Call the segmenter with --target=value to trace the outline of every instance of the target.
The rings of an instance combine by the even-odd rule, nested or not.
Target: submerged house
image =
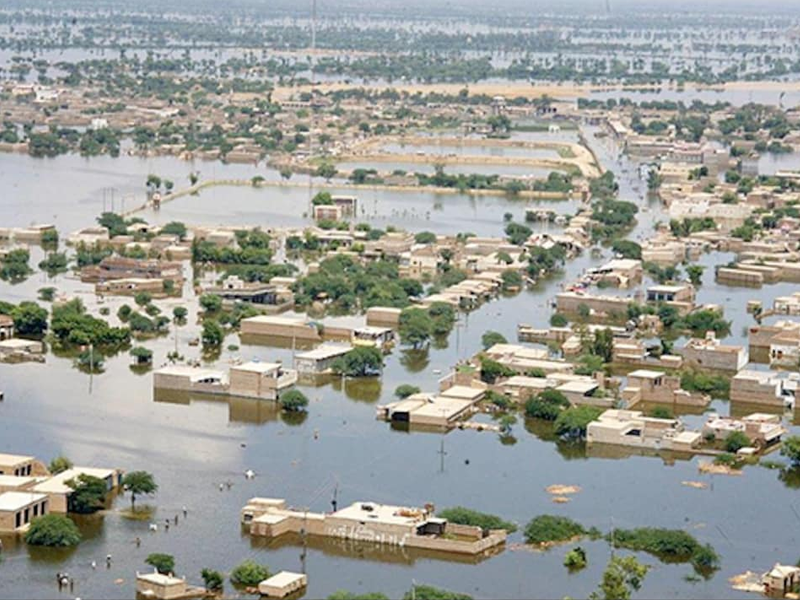
[[[265,363],[253,361],[231,367],[227,376],[219,371],[180,365],[164,367],[154,372],[153,383],[154,389],[222,395],[226,395],[265,400],[277,400],[281,392],[294,386],[297,380],[297,370],[284,368],[281,363]]]
[[[360,501],[330,513],[318,513],[288,507],[284,499],[262,498],[251,498],[241,512],[241,523],[253,537],[276,538],[288,533],[298,533],[302,530],[309,535],[367,542],[474,556],[483,554],[503,546],[507,536],[506,530],[484,530],[479,527],[454,524],[435,516],[431,505],[421,508],[405,507]]]
[[[378,417],[389,421],[414,425],[441,427],[446,428],[456,426],[457,422],[469,418],[474,412],[478,403],[485,394],[486,390],[456,385],[442,391],[439,395],[422,393],[414,394],[402,400],[378,407],[377,412]]]
[[[661,450],[669,450],[683,452],[691,452],[700,445],[702,438],[700,432],[686,430],[682,422],[676,419],[664,419],[646,416],[640,411],[609,409],[602,414],[594,421],[590,422],[587,428],[587,444],[609,444]]]

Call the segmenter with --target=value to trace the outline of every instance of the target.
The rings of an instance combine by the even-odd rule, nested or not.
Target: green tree
[[[203,568],[201,571],[201,576],[203,580],[205,589],[208,591],[216,592],[223,589],[224,577],[221,572],[208,568]]]
[[[585,568],[587,564],[587,556],[585,550],[579,546],[578,546],[566,553],[563,563],[570,571],[576,571]]]
[[[495,515],[480,512],[460,506],[457,506],[438,511],[437,516],[455,524],[475,526],[480,527],[485,530],[492,530],[503,529],[510,533],[516,532],[516,525]]]
[[[498,332],[494,331],[486,331],[481,338],[481,342],[484,350],[487,350],[496,344],[506,344],[507,342],[506,338]]]
[[[77,526],[66,516],[57,514],[48,514],[33,519],[24,538],[26,543],[32,546],[63,547],[77,546],[82,538]]]
[[[145,471],[133,471],[125,474],[122,480],[122,485],[124,490],[130,492],[131,496],[131,503],[132,509],[135,505],[136,497],[142,495],[151,495],[156,493],[158,486],[155,481],[153,475]]]
[[[742,448],[747,447],[751,444],[751,441],[745,433],[741,431],[733,431],[727,435],[724,441],[724,445],[726,452],[735,453]]]
[[[75,478],[70,479],[64,483],[73,490],[69,498],[69,510],[79,514],[91,514],[103,509],[105,505],[107,489],[105,480],[82,473]]]
[[[146,306],[150,304],[152,300],[152,296],[150,293],[142,291],[144,292],[138,292],[134,297],[135,302],[138,306],[142,307]]]
[[[146,558],[144,562],[157,570],[160,574],[170,574],[174,573],[175,564],[175,560],[172,555],[163,553],[151,553]]]
[[[222,306],[222,299],[220,296],[213,294],[203,294],[199,299],[200,306],[207,312],[217,312],[221,310]]]
[[[702,276],[704,269],[704,267],[700,265],[690,265],[686,267],[686,273],[689,278],[691,283],[696,286],[700,286],[702,283]]]
[[[55,295],[57,291],[56,287],[49,286],[38,289],[38,299],[44,302],[51,302],[55,299]]]
[[[781,455],[786,456],[790,461],[794,467],[800,466],[800,436],[790,436],[783,440],[781,448]]]
[[[482,381],[489,384],[493,384],[499,379],[516,375],[516,371],[488,357],[480,357],[481,372],[480,376]]]
[[[217,348],[222,345],[224,338],[224,330],[216,320],[210,319],[206,319],[203,323],[203,325],[201,337],[204,348]]]
[[[23,336],[42,336],[48,327],[48,311],[37,304],[29,301],[23,301],[15,308],[11,312],[17,334]]]
[[[351,377],[362,377],[378,375],[382,371],[383,365],[383,355],[378,348],[370,346],[356,346],[344,355],[336,359],[332,364],[333,373],[345,375]]]
[[[556,433],[560,436],[573,439],[581,439],[585,438],[588,424],[597,419],[604,410],[593,406],[584,405],[566,409],[559,414],[554,425]]]
[[[533,418],[538,418],[550,421],[555,421],[563,410],[571,405],[565,394],[553,389],[543,391],[534,397],[530,398],[526,401],[525,408],[526,416]]]
[[[420,388],[416,386],[408,384],[401,384],[396,388],[394,393],[397,398],[404,399],[420,392]]]
[[[472,600],[472,596],[427,585],[421,585],[417,584],[403,596],[403,600]]]
[[[281,394],[279,398],[280,407],[284,410],[291,412],[297,412],[304,411],[308,405],[309,402],[307,397],[303,393],[298,390],[293,389]]]
[[[415,348],[419,348],[425,345],[432,336],[433,321],[425,310],[418,308],[409,308],[402,311],[399,324],[399,333],[401,341],[406,344],[410,344]]]
[[[613,556],[610,561],[603,575],[598,591],[591,595],[592,600],[629,600],[633,591],[638,591],[650,567],[642,564],[633,556]]]
[[[637,243],[630,240],[626,240],[615,240],[612,244],[612,250],[616,253],[627,259],[641,259],[642,253],[641,246]]]
[[[337,170],[334,164],[329,162],[322,162],[317,168],[315,174],[316,176],[321,177],[329,181],[331,179],[337,175]]]
[[[565,315],[558,313],[554,313],[550,319],[550,325],[553,327],[563,327],[567,326],[569,322],[567,317]]]
[[[534,518],[525,526],[524,535],[526,543],[539,545],[554,542],[563,542],[582,537],[589,533],[581,524],[566,517],[561,516],[544,514]]]
[[[177,306],[173,308],[173,320],[177,323],[181,323],[185,321],[188,315],[188,310],[183,306]]]
[[[338,590],[327,597],[327,600],[389,600],[388,596],[379,592],[369,592],[357,594],[344,590]]]
[[[160,231],[161,234],[173,235],[177,235],[182,240],[186,239],[187,233],[187,229],[185,224],[181,222],[176,221],[172,221],[163,226]]]
[[[423,244],[427,245],[432,244],[436,242],[437,238],[436,234],[430,231],[424,231],[418,232],[415,236],[415,242],[418,244]]]
[[[593,354],[602,358],[605,363],[610,363],[613,359],[613,346],[614,338],[613,333],[609,327],[595,332],[591,350]]]
[[[256,586],[262,581],[269,577],[269,571],[267,567],[258,564],[251,560],[246,560],[233,569],[230,575],[230,580],[234,585],[252,587]]]
[[[151,350],[142,346],[137,346],[130,351],[130,355],[134,358],[137,364],[151,364],[153,354]]]
[[[66,456],[60,455],[51,460],[48,469],[51,474],[54,475],[64,472],[73,467],[73,463]]]

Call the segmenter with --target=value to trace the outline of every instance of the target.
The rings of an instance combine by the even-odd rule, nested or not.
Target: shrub
[[[545,390],[536,396],[528,400],[525,405],[525,412],[528,417],[537,418],[552,421],[556,420],[564,408],[570,407],[569,401],[564,394],[556,390]]]
[[[66,516],[55,514],[49,514],[36,518],[34,518],[24,538],[26,543],[33,546],[62,547],[70,547],[78,545],[82,538],[77,526]]]
[[[308,399],[301,391],[292,389],[280,395],[279,402],[282,409],[287,411],[294,412],[304,411],[309,403]]]
[[[486,383],[493,384],[501,377],[509,377],[516,375],[516,371],[494,360],[487,357],[481,357],[480,361],[481,365],[481,380]]]
[[[55,475],[65,471],[73,467],[73,463],[66,456],[60,455],[51,460],[48,469],[52,475]]]
[[[472,600],[472,597],[469,595],[451,591],[426,585],[416,585],[403,596],[403,600]]]
[[[781,455],[785,456],[790,460],[793,465],[800,465],[800,436],[791,436],[783,440],[781,450]]]
[[[481,340],[484,350],[487,350],[496,344],[503,344],[508,343],[506,339],[503,335],[498,332],[494,331],[486,331],[482,336]]]
[[[566,567],[571,570],[579,570],[585,568],[587,564],[587,558],[585,550],[579,546],[566,553],[563,564]]]
[[[211,591],[218,591],[222,589],[224,580],[223,575],[218,571],[207,568],[202,568],[201,574],[206,590]]]
[[[537,544],[541,545],[556,542],[563,542],[586,535],[588,533],[582,525],[566,517],[553,515],[539,515],[530,521],[526,526],[524,532],[526,543],[531,544]]]
[[[401,384],[396,388],[394,393],[397,398],[404,399],[412,395],[420,392],[420,388],[416,386],[408,384]]]
[[[172,555],[163,553],[151,553],[146,558],[144,562],[153,567],[161,574],[167,574],[174,573],[175,561],[174,557]]]
[[[751,442],[747,435],[740,431],[734,431],[727,435],[724,441],[724,445],[726,452],[735,453],[742,448],[749,446]]]
[[[567,326],[569,322],[567,317],[564,314],[556,313],[551,316],[550,321],[550,325],[553,327],[563,327]]]
[[[230,575],[230,579],[233,584],[241,586],[256,586],[262,581],[269,577],[269,571],[267,567],[258,564],[251,560],[246,560],[233,569]]]
[[[615,530],[610,535],[611,541],[615,546],[637,551],[643,551],[651,554],[663,560],[673,562],[691,562],[697,572],[708,572],[718,568],[719,557],[710,545],[702,546],[695,538],[685,531],[646,527],[629,530]]]
[[[504,520],[497,516],[472,510],[461,506],[456,506],[438,512],[437,516],[446,519],[450,522],[462,525],[468,525],[480,527],[485,530],[504,529],[512,534],[517,528],[515,524]]]
[[[603,411],[602,409],[592,406],[584,405],[566,409],[560,413],[555,421],[555,429],[557,434],[564,437],[576,439],[580,439],[585,438],[588,424],[598,418]]]

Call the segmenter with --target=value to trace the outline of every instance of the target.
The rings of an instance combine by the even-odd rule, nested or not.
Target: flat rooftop
[[[212,377],[221,379],[225,376],[223,372],[209,369],[180,365],[173,365],[160,368],[153,373],[157,374],[175,376],[186,377],[196,380],[208,378],[212,378]]]
[[[139,574],[136,575],[137,580],[143,581],[160,586],[170,586],[185,583],[185,580],[172,576],[154,572],[155,573]]]
[[[0,494],[0,512],[13,512],[19,510],[28,506],[46,499],[47,495],[42,493],[24,492],[10,491]]]
[[[282,571],[274,575],[263,581],[262,584],[281,588],[296,584],[298,582],[305,580],[305,575],[287,571]]]
[[[245,363],[231,367],[231,371],[244,371],[256,373],[266,373],[274,371],[282,367],[281,363],[275,363],[252,361],[251,362]]]
[[[0,465],[15,465],[34,460],[34,457],[30,456],[20,455],[6,454],[0,453]]]
[[[66,482],[83,474],[99,478],[104,480],[114,475],[117,470],[111,469],[84,467],[73,467],[46,480],[35,486],[34,491],[39,492],[46,493],[65,494],[73,492],[72,488],[67,485]]]
[[[306,352],[296,354],[296,359],[317,360],[323,360],[340,356],[352,350],[352,347],[348,345],[336,344],[324,344],[314,349]]]
[[[6,475],[0,475],[0,487],[5,488],[9,488],[13,487],[17,488],[21,488],[37,481],[37,477],[20,476]]]
[[[333,517],[357,521],[374,521],[387,524],[404,525],[413,525],[423,521],[425,513],[422,509],[380,504],[369,502],[355,502],[355,503],[332,514]]]

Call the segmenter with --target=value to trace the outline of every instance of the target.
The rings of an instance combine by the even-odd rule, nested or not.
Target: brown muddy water
[[[746,597],[728,587],[727,578],[748,569],[762,571],[777,561],[795,562],[799,544],[798,481],[781,482],[777,472],[750,466],[741,477],[700,475],[696,460],[600,451],[557,443],[539,423],[520,421],[513,429],[514,443],[502,443],[495,433],[456,430],[447,434],[399,431],[375,419],[375,405],[390,400],[395,386],[409,382],[431,391],[453,363],[478,351],[482,333],[493,328],[514,341],[518,322],[544,327],[551,313],[549,301],[562,283],[602,260],[587,253],[569,264],[563,274],[517,295],[493,301],[461,319],[451,335],[422,353],[398,348],[388,357],[381,380],[329,381],[301,388],[312,400],[307,418],[286,420],[269,403],[174,395],[153,397],[151,373],[133,373],[127,353],[107,358],[103,374],[90,376],[74,368],[71,358],[48,355],[46,364],[0,365],[0,452],[31,454],[46,460],[63,453],[78,464],[152,470],[161,488],[149,501],[156,523],[188,509],[188,517],[167,531],[148,532],[147,521],[127,519],[128,498],[118,498],[106,513],[78,520],[85,539],[75,550],[34,549],[6,536],[0,572],[0,598],[132,598],[135,575],[150,552],[174,553],[179,574],[198,584],[203,566],[227,572],[244,559],[253,559],[275,570],[306,570],[309,577],[308,598],[324,597],[338,589],[400,596],[416,581],[488,598],[585,598],[596,587],[611,550],[603,541],[580,543],[588,551],[589,568],[570,575],[561,563],[571,544],[540,553],[514,550],[522,534],[512,534],[506,551],[479,561],[442,560],[442,556],[348,542],[309,540],[305,560],[300,539],[252,540],[239,529],[239,510],[251,496],[273,496],[320,512],[328,509],[336,486],[340,505],[359,500],[415,505],[432,502],[438,507],[462,505],[504,516],[522,525],[540,513],[563,514],[600,529],[648,525],[685,529],[720,553],[722,568],[708,580],[693,581],[689,564],[665,564],[644,553],[639,558],[652,566],[638,598],[693,598]],[[11,226],[51,220],[65,233],[90,224],[103,207],[103,188],[116,187],[115,202],[124,194],[143,195],[143,182],[150,171],[174,180],[179,188],[194,166],[172,159],[83,159],[71,156],[45,161],[3,154],[0,158],[0,221]],[[521,218],[527,202],[419,193],[363,192],[358,195],[376,203],[373,222],[440,231],[500,235],[506,210]],[[160,222],[178,219],[194,224],[305,225],[303,189],[218,189],[177,200],[145,218]],[[795,288],[790,285],[769,286],[757,291],[719,287],[708,271],[698,301],[722,304],[733,323],[731,340],[741,341],[750,317],[744,313],[744,301],[757,295],[765,304]],[[93,311],[98,307],[89,287],[64,274],[51,281],[38,272],[21,285],[0,284],[0,298],[14,302],[35,297],[37,288],[51,284],[82,297]],[[238,350],[224,350],[216,363],[221,368],[234,358],[291,361],[291,345],[266,346],[228,337]],[[598,156],[622,178],[622,197],[648,203],[638,191],[646,188],[633,165],[617,163],[617,149],[596,141]],[[186,288],[184,299],[155,302],[167,313],[178,302],[191,307],[189,325],[177,330],[177,346],[186,357],[199,357],[199,350],[187,344],[198,332],[194,299]],[[250,177],[264,168],[202,164],[203,176]],[[566,504],[553,504],[545,488],[552,484],[580,485],[583,489]],[[172,334],[146,342],[160,365],[176,344]],[[657,206],[641,214],[634,238],[647,232],[661,215]],[[76,591],[59,593],[54,579],[59,570],[76,578]],[[702,260],[709,268],[728,257],[707,255]],[[706,490],[680,484],[688,479],[710,484]],[[715,400],[713,407],[727,415],[728,403]],[[122,299],[106,300],[113,316]],[[258,473],[253,481],[244,480],[247,468]],[[107,553],[114,559],[109,570],[103,564]],[[234,483],[230,490],[218,490],[225,480]],[[697,425],[703,416],[693,415],[686,420]],[[35,249],[32,264],[43,255]]]

